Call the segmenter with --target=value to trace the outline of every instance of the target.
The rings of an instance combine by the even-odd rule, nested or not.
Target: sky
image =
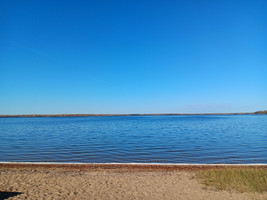
[[[36,1],[0,0],[0,114],[61,114],[90,113],[94,114],[161,113],[200,113],[223,112],[250,112],[267,109],[267,0],[250,0],[198,1],[188,0],[99,0],[95,1],[61,0],[40,0]]]

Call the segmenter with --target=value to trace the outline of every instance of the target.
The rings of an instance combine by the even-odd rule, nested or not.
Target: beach
[[[44,165],[24,164],[20,165],[0,164],[0,199],[93,199],[267,199],[267,193],[242,193],[234,191],[219,191],[213,188],[203,185],[196,177],[196,170],[204,170],[209,167],[185,166],[176,167],[168,166],[141,166],[131,165],[127,166],[105,165],[95,165],[91,166],[81,165]]]

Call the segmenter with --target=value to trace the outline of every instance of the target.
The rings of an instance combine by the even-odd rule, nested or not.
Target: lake
[[[236,164],[245,163],[267,163],[267,115],[202,115],[170,116],[108,116],[86,117],[47,117],[25,118],[0,118],[0,161],[47,162],[67,162],[98,163],[107,163],[111,162],[120,163],[136,162],[137,163],[209,163],[207,164],[228,163]]]

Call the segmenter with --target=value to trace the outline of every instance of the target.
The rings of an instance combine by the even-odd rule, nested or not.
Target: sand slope
[[[89,170],[69,169],[52,169],[38,168],[36,169],[30,168],[10,169],[1,167],[0,170],[0,199],[5,197],[10,193],[3,192],[20,192],[21,194],[10,195],[9,199],[105,199],[154,199],[152,200],[162,199],[240,199],[244,200],[249,199],[267,199],[267,194],[249,193],[242,193],[219,191],[206,187],[193,178],[195,172],[185,171],[171,171],[157,170],[147,171],[143,170],[129,171],[121,169],[93,169]]]

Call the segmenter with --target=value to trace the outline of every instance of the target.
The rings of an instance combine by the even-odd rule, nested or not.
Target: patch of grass
[[[241,192],[267,192],[267,170],[265,169],[253,168],[229,168],[225,169],[213,169],[202,171],[197,172],[197,177],[200,178],[201,182],[207,186],[211,186],[217,188],[215,189],[224,190],[235,190]]]

